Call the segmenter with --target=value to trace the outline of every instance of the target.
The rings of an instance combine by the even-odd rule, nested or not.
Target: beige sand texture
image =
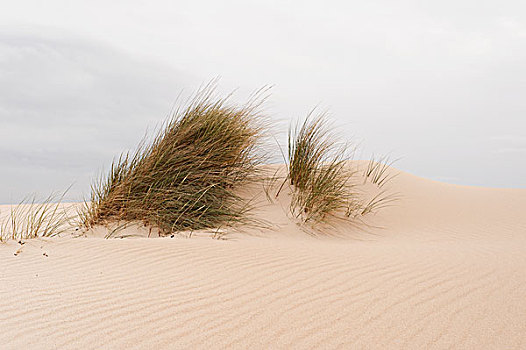
[[[280,203],[263,208],[259,214],[276,225],[276,230],[232,235],[226,240],[215,240],[197,235],[191,238],[131,238],[127,239],[63,238],[29,240],[22,246],[20,255],[13,255],[20,247],[15,241],[0,246],[0,349],[231,349],[526,349],[526,190],[465,187],[431,181],[401,172],[391,183],[392,189],[402,194],[402,200],[371,217],[360,227],[350,226],[334,235],[313,237],[303,232],[288,219]]]

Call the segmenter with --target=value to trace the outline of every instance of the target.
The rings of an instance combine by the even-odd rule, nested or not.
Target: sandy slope
[[[27,241],[18,257],[13,254],[20,247],[14,241],[0,247],[0,349],[34,349],[168,348],[395,348],[526,349],[526,190],[472,188],[443,184],[401,173],[392,183],[392,188],[404,195],[402,201],[367,220],[368,226],[339,228],[337,238],[309,237],[289,221],[278,203],[261,210],[260,215],[281,228],[275,232],[259,232],[257,236],[237,234],[225,241],[201,237],[185,238],[130,239],[66,238]]]

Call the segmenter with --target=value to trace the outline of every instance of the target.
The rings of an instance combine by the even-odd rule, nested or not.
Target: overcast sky
[[[202,83],[220,76],[219,90],[226,93],[237,87],[240,101],[250,92],[264,85],[274,85],[266,111],[277,120],[286,121],[303,116],[317,104],[330,110],[337,126],[361,145],[361,158],[368,158],[371,153],[387,154],[400,159],[396,167],[417,175],[456,184],[502,187],[526,187],[526,1],[447,0],[439,1],[213,1],[45,1],[3,0],[0,10],[0,203],[16,202],[26,194],[36,192],[44,195],[73,185],[67,199],[77,200],[88,194],[90,180],[120,152],[134,146],[148,128],[153,128],[166,117],[180,92],[191,93]],[[286,122],[277,130],[286,133]]]

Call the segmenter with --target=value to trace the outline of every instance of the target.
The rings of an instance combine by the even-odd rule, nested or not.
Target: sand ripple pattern
[[[284,232],[281,238],[241,237],[225,241],[200,238],[127,239],[115,240],[72,238],[28,241],[15,256],[20,247],[15,241],[0,247],[0,349],[350,349],[526,349],[526,218],[520,214],[526,207],[526,191],[467,189],[401,176],[398,184],[406,195],[404,203],[374,219],[380,228],[364,232],[361,239],[330,239],[289,236]]]
[[[11,255],[15,245],[2,249],[0,311],[0,342],[2,349],[32,348],[45,349],[82,348],[86,349],[117,348],[346,348],[492,348],[521,349],[526,345],[526,258],[524,241],[495,244],[481,242],[460,248],[438,243],[400,246],[362,242],[301,242],[257,239],[225,242],[199,239],[80,240],[30,242],[19,256]]]

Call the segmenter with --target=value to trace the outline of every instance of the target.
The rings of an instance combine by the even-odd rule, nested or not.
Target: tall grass
[[[258,148],[262,141],[266,123],[259,107],[262,100],[259,95],[245,106],[235,107],[228,104],[226,99],[214,98],[212,89],[207,87],[198,93],[185,109],[175,111],[150,141],[144,139],[135,152],[124,154],[114,161],[108,174],[92,184],[91,200],[80,213],[82,224],[88,228],[113,221],[136,221],[159,229],[164,235],[179,231],[223,227],[246,221],[251,204],[239,196],[238,190],[244,185],[256,180],[259,175],[258,166],[265,158]]]
[[[18,204],[11,206],[7,213],[0,213],[0,242],[5,242],[9,240],[18,240],[42,237],[52,237],[64,232],[70,227],[70,217],[61,203],[63,195],[53,194],[43,199],[38,199],[35,195],[27,197]]]
[[[350,158],[347,145],[338,143],[338,138],[331,132],[325,113],[313,118],[311,113],[302,123],[298,122],[294,128],[289,128],[288,147],[288,179],[294,190],[291,202],[291,211],[305,222],[321,222],[326,221],[328,217],[348,208],[352,194],[347,180],[352,174],[346,166],[346,161]]]

